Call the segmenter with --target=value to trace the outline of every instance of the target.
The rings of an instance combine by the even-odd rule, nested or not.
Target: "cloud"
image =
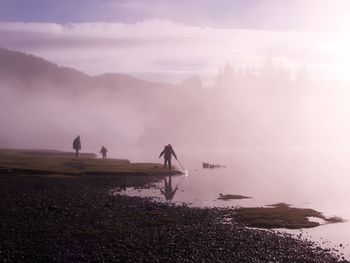
[[[59,64],[76,68],[92,75],[100,74],[106,72],[147,73],[167,73],[172,72],[180,77],[195,72],[200,74],[215,73],[220,65],[230,61],[238,66],[251,65],[260,65],[264,56],[271,54],[279,60],[294,66],[306,63],[310,65],[323,63],[328,67],[327,63],[337,61],[337,59],[329,59],[330,53],[333,57],[337,55],[336,44],[336,38],[326,43],[327,48],[321,45],[325,39],[325,33],[298,32],[294,31],[269,31],[191,26],[182,25],[165,20],[151,20],[132,24],[120,23],[72,23],[66,24],[44,23],[0,23],[0,46],[32,53]]]

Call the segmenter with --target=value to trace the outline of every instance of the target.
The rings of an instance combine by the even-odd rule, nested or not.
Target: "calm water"
[[[327,216],[339,216],[345,219],[350,219],[350,193],[349,189],[350,181],[350,151],[339,149],[319,149],[291,148],[287,149],[271,148],[255,148],[253,149],[197,149],[190,152],[182,149],[175,149],[180,160],[188,172],[188,176],[173,176],[171,180],[172,190],[179,189],[175,192],[164,194],[165,183],[169,187],[169,177],[164,181],[158,183],[155,188],[142,190],[136,189],[127,189],[126,194],[136,196],[149,196],[161,201],[166,201],[166,196],[172,200],[167,202],[184,203],[201,207],[262,206],[282,202],[298,207],[313,208],[323,213]],[[344,253],[346,258],[350,260],[350,222],[324,225],[319,227],[302,231],[304,236],[319,242],[325,247],[337,248]],[[159,162],[158,152],[151,153],[139,152],[133,154],[129,152],[125,156],[133,156],[132,161]],[[251,199],[223,201],[217,199],[220,193],[225,194],[238,194],[251,197]],[[202,169],[202,161],[218,164],[225,165],[225,168],[211,169]],[[287,232],[300,234],[301,230],[289,231]],[[181,168],[175,160],[173,160],[176,167]]]

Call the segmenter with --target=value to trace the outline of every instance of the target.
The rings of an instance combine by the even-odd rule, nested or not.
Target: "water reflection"
[[[185,178],[187,177],[188,173],[186,173],[177,184],[175,187],[176,188],[173,188],[172,181],[172,176],[174,175],[169,174],[169,176],[166,176],[164,178],[164,188],[162,189],[160,189],[161,194],[163,194],[166,200],[169,201],[173,200],[174,196],[175,196],[176,192],[179,188],[179,187]],[[166,178],[168,177],[168,179]]]
[[[184,203],[190,206],[199,207],[258,207],[281,202],[287,203],[300,208],[311,208],[321,212],[327,217],[338,216],[346,219],[350,219],[350,207],[348,203],[350,199],[350,195],[348,190],[350,169],[350,150],[308,149],[298,148],[286,149],[278,148],[268,149],[259,148],[255,149],[215,149],[210,152],[202,149],[181,152],[181,156],[186,162],[186,167],[190,172],[190,177],[174,175],[163,179],[152,188],[146,189],[128,189],[122,193],[132,196],[141,196],[153,198],[157,200],[175,203],[180,205]],[[334,248],[338,244],[342,244],[346,258],[350,259],[350,225],[349,221],[341,224],[328,224],[312,229],[303,230],[313,241],[322,242],[323,247]],[[254,197],[250,199],[234,200],[218,200],[219,193],[226,194],[237,194]],[[203,162],[207,159],[212,161],[208,164],[225,164],[226,169],[203,169]],[[301,230],[289,231],[299,236]],[[323,244],[324,240],[329,240],[330,244]],[[147,152],[143,156],[151,156]]]
[[[167,181],[167,177],[164,177],[164,189],[160,189],[160,191],[164,196],[167,201],[171,201],[174,197],[177,190],[178,190],[178,186],[176,186],[173,190],[172,181],[172,175],[170,174],[168,179]]]

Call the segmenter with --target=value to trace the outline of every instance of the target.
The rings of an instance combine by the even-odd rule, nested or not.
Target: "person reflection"
[[[173,191],[172,182],[172,176],[170,173],[169,178],[168,182],[166,176],[164,178],[164,190],[160,190],[161,192],[164,196],[167,201],[171,201],[174,197],[177,190],[178,190],[178,186],[175,187]]]

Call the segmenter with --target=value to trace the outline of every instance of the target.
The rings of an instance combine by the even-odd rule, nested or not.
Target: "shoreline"
[[[151,184],[160,178],[156,176],[130,175],[106,176],[102,175],[66,176],[25,175],[11,172],[0,174],[1,198],[0,208],[2,212],[0,218],[0,249],[3,259],[14,261],[59,262],[113,261],[118,262],[162,262],[166,261],[181,262],[346,262],[329,250],[321,248],[315,243],[275,231],[250,229],[233,221],[223,223],[228,210],[220,208],[191,208],[187,206],[175,206],[170,204],[154,203],[151,199],[108,194],[111,189]]]

